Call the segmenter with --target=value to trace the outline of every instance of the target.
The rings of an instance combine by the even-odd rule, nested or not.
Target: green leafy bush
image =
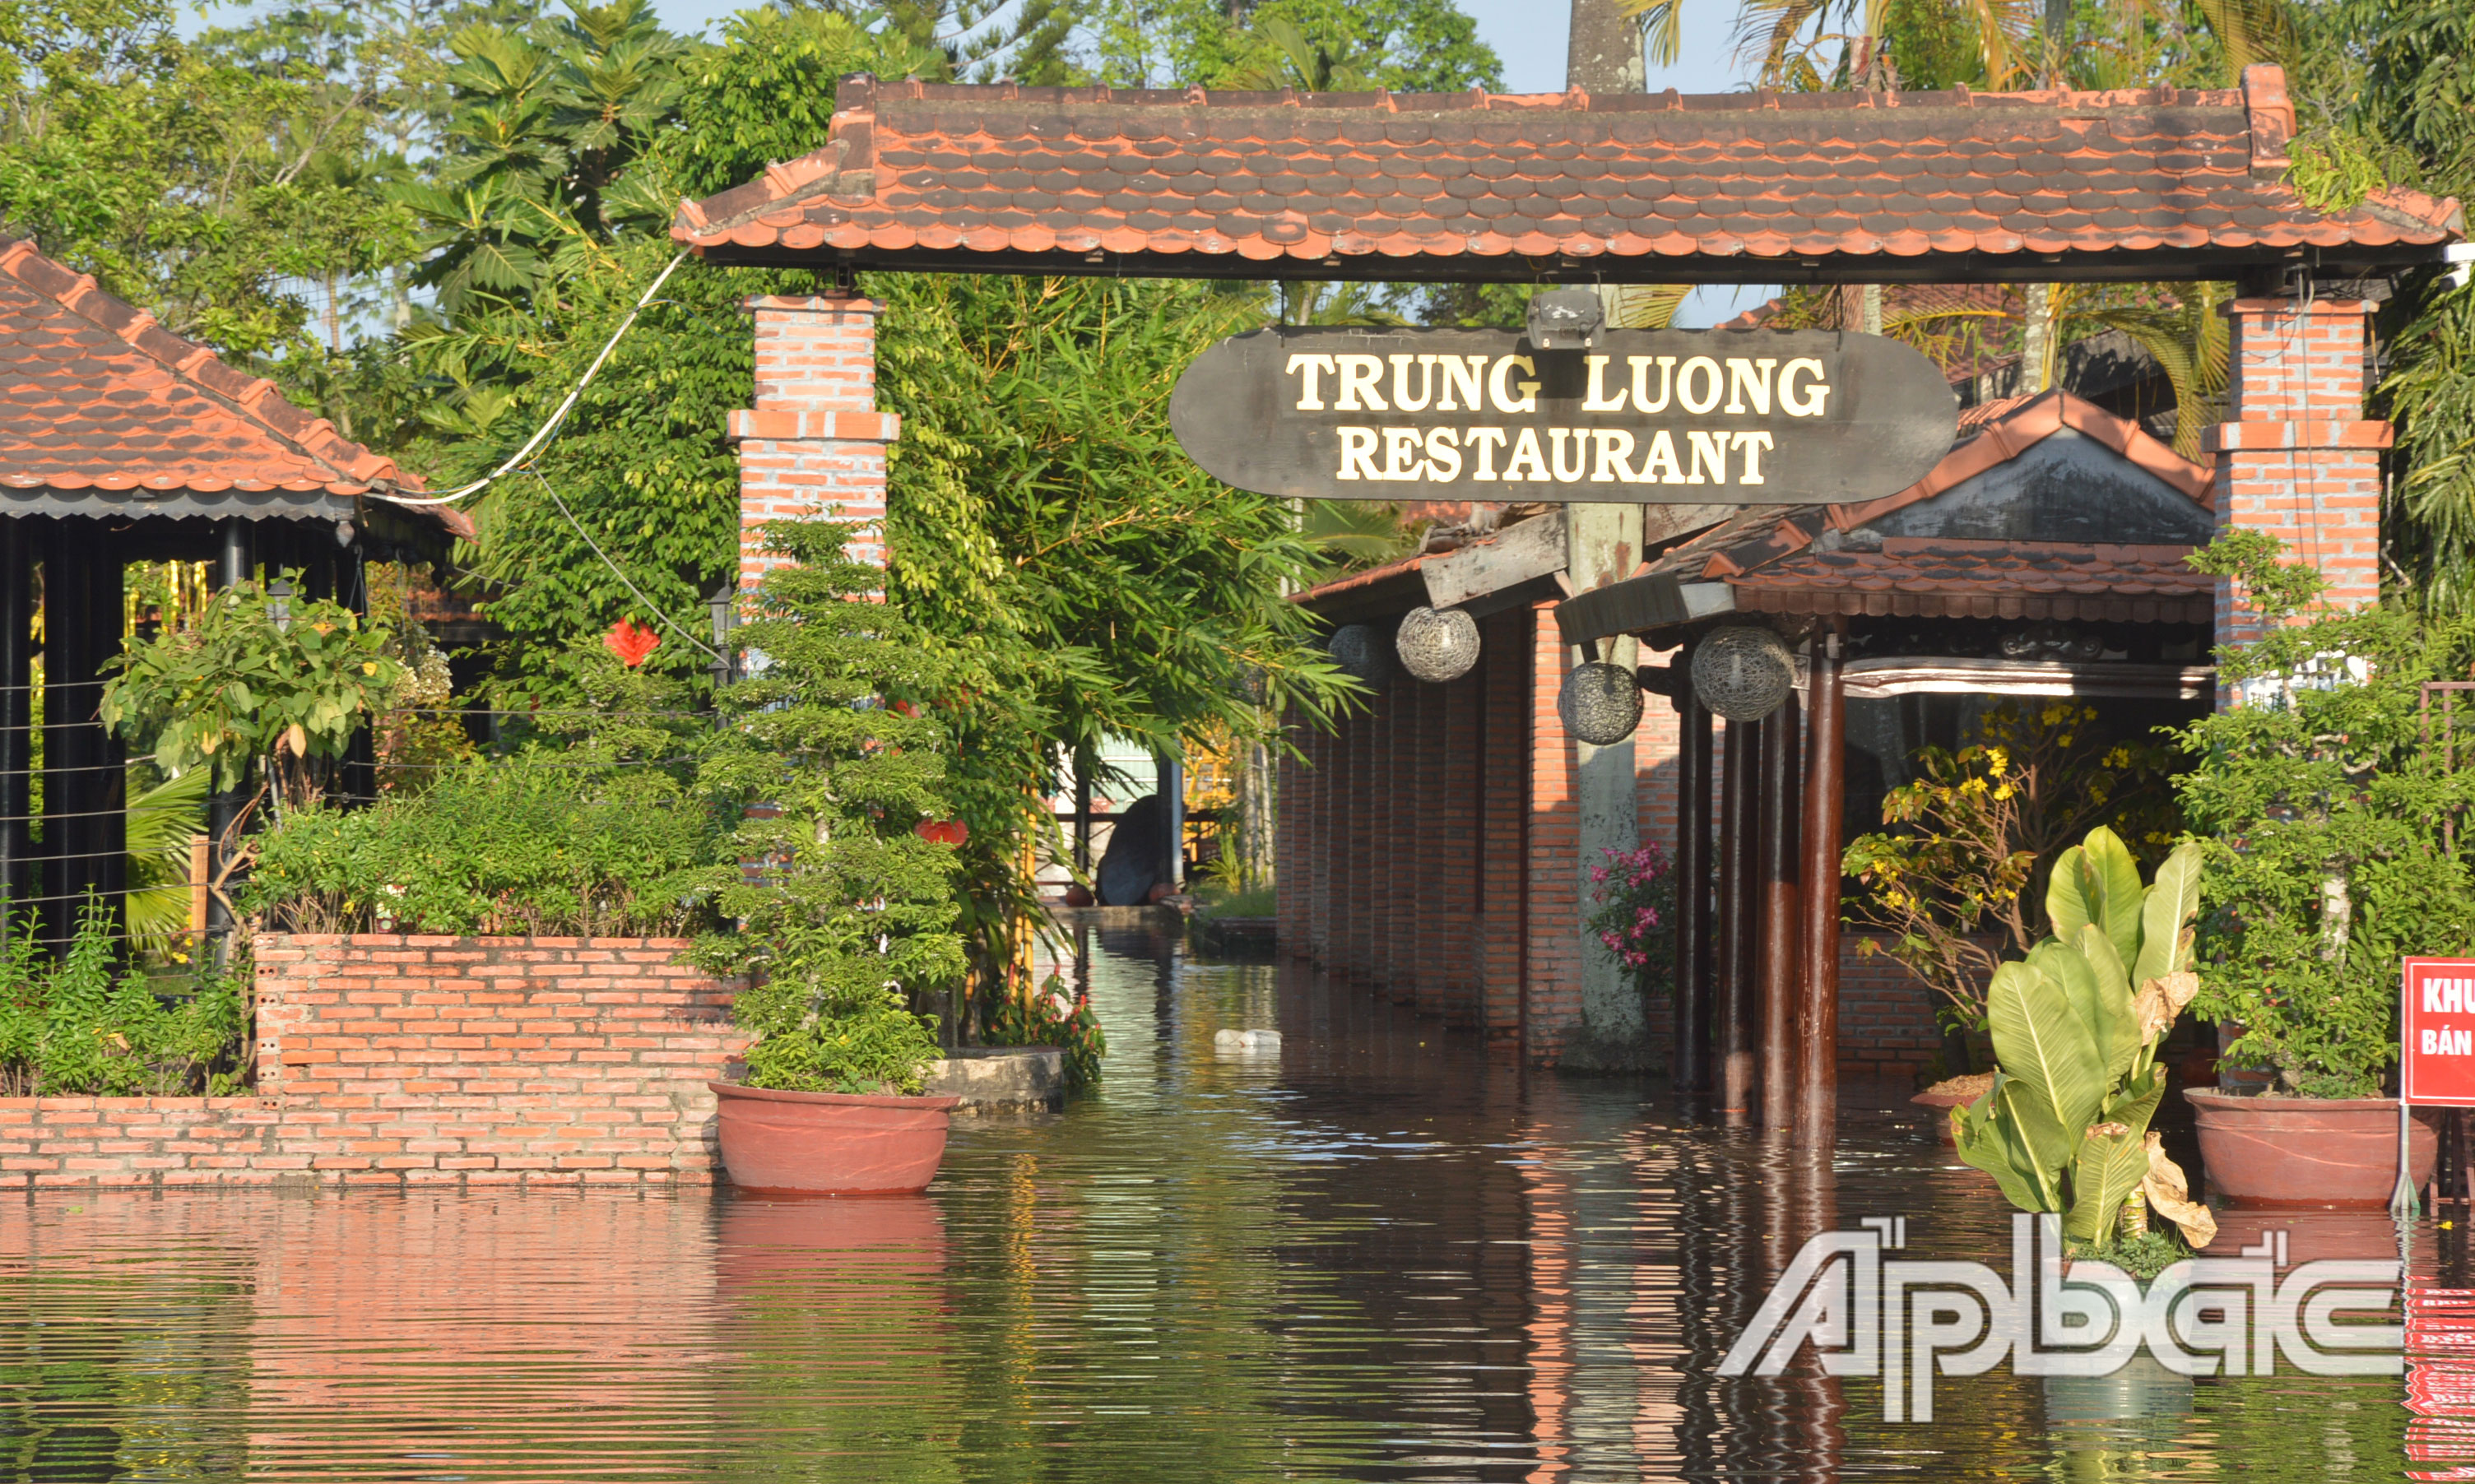
[[[2021,961],[1997,969],[1986,1001],[1998,1067],[1988,1089],[1974,1104],[1951,1110],[1959,1157],[1992,1175],[2015,1206],[2036,1212],[2063,1212],[2070,1236],[2102,1246],[2113,1237],[2127,1203],[2144,1198],[2204,1247],[2215,1231],[2206,1209],[2189,1201],[2186,1181],[2148,1128],[2168,1083],[2157,1050],[2198,985],[2189,970],[2200,885],[2200,847],[2179,846],[2144,887],[2131,853],[2112,831],[2099,827],[2057,860],[2047,888],[2046,913],[2053,932]]]
[[[233,1093],[245,1083],[249,1011],[240,987],[249,972],[243,963],[222,972],[166,980],[135,970],[116,971],[112,918],[99,902],[89,897],[68,953],[54,961],[37,944],[32,922],[0,920],[0,1092],[9,1095],[157,1096]]]
[[[713,922],[711,866],[726,854],[726,821],[710,804],[677,790],[652,791],[614,784],[607,769],[574,761],[570,753],[543,750],[448,771],[427,791],[347,813],[322,807],[295,812],[266,836],[242,903],[274,931],[331,932],[401,931],[453,935],[674,935],[702,929]]]
[[[2229,1062],[2270,1070],[2278,1092],[2317,1097],[2380,1096],[2396,1054],[2400,958],[2475,954],[2475,877],[2467,856],[2474,773],[2464,713],[2456,748],[2427,744],[2423,683],[2463,678],[2475,655],[2475,620],[2423,617],[2389,607],[2283,624],[2317,593],[2314,573],[2279,560],[2282,547],[2265,538],[2239,545],[2221,538],[2200,560],[2232,576],[2271,623],[2255,642],[2218,649],[2219,682],[2237,688],[2243,703],[2194,722],[2180,737],[2196,765],[2177,781],[2187,815],[2208,853],[2199,942],[2205,987],[2194,1008],[2242,1031],[2223,1051]]]
[[[767,526],[768,543],[799,564],[769,572],[760,590],[760,618],[738,632],[751,655],[749,677],[723,689],[719,701],[729,722],[711,743],[698,778],[701,787],[737,805],[766,805],[738,825],[732,856],[754,866],[717,872],[723,912],[740,921],[740,932],[701,939],[693,959],[708,971],[747,975],[734,1018],[758,1037],[747,1055],[748,1085],[818,1092],[918,1092],[926,1064],[941,1056],[931,1018],[913,1012],[911,1002],[960,985],[967,968],[953,888],[956,848],[922,838],[919,825],[950,818],[944,786],[950,734],[943,714],[954,672],[894,603],[871,599],[884,572],[844,556],[846,524],[777,520]]]

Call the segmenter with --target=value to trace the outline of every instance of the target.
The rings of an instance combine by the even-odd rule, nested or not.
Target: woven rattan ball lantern
[[[1643,713],[1642,693],[1633,672],[1622,667],[1598,661],[1581,665],[1567,673],[1558,694],[1557,711],[1567,734],[1591,745],[1610,745],[1631,736]]]
[[[1335,629],[1329,639],[1328,647],[1336,663],[1344,673],[1371,688],[1381,688],[1389,679],[1391,665],[1380,634],[1366,624],[1347,624]]]
[[[1395,637],[1395,646],[1402,668],[1420,681],[1445,683],[1461,677],[1473,668],[1481,650],[1480,635],[1477,623],[1466,612],[1421,607],[1411,610],[1402,620]]]
[[[1720,628],[1702,640],[1695,649],[1690,669],[1694,693],[1707,710],[1730,721],[1754,722],[1776,711],[1789,695],[1794,680],[1794,659],[1785,642],[1771,628],[1748,625]]]

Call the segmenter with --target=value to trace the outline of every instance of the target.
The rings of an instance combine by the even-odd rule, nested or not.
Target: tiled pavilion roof
[[[2312,255],[2330,273],[2435,259],[2464,224],[2458,203],[2385,189],[2352,211],[2327,216],[2306,207],[2284,180],[2294,121],[2280,69],[2253,66],[2239,90],[1857,93],[1626,96],[1154,91],[843,81],[827,141],[742,186],[681,207],[673,234],[715,262],[1183,276],[1713,281],[2039,280],[2212,276]]]
[[[2178,455],[2138,426],[2066,393],[2050,392],[2017,403],[1952,450],[1924,479],[1899,495],[1858,505],[1750,509],[1657,558],[1643,574],[1677,581],[1728,583],[1740,610],[1819,614],[2174,622],[2209,622],[2214,612],[2215,579],[2185,564],[2191,547],[1885,536],[1875,546],[1845,545],[1836,538],[1884,516],[1932,498],[2014,457],[2065,427],[2095,440],[2200,506],[2213,499],[2209,471]]]
[[[391,460],[341,437],[330,423],[290,404],[269,381],[225,365],[210,350],[163,330],[152,317],[37,252],[29,242],[0,238],[0,515],[221,516],[349,514],[359,498],[421,488]],[[444,523],[462,534],[471,529],[460,516],[447,515]]]

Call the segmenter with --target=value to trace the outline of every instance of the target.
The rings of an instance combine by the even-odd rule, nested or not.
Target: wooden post
[[[32,626],[36,536],[30,518],[0,518],[0,894],[21,904],[33,894],[30,845],[32,739]]]
[[[1801,961],[1794,1034],[1799,1050],[1796,1128],[1801,1136],[1827,1148],[1834,1126],[1837,1086],[1840,841],[1845,791],[1845,712],[1840,624],[1815,636],[1810,674],[1808,733],[1804,766]]]
[[[1711,1006],[1709,924],[1711,718],[1687,683],[1675,702],[1680,720],[1677,768],[1678,829],[1675,872],[1677,887],[1675,916],[1676,946],[1671,1072],[1676,1092],[1699,1095],[1710,1091]],[[1676,664],[1679,673],[1689,673],[1689,649]]]
[[[1756,956],[1757,761],[1762,722],[1730,721],[1726,728],[1721,800],[1717,990],[1713,1011],[1713,1053],[1721,1114],[1739,1119],[1751,1116],[1757,1092],[1755,986]]]
[[[208,927],[211,895],[211,858],[210,838],[203,832],[192,836],[189,842],[188,870],[189,903],[188,931],[202,941]]]
[[[1756,1056],[1760,1084],[1760,1123],[1765,1130],[1783,1131],[1793,1126],[1797,1077],[1794,997],[1800,969],[1799,868],[1799,705],[1793,693],[1763,722],[1757,786],[1760,801],[1760,825],[1757,833],[1759,899],[1757,991],[1759,1028]]]

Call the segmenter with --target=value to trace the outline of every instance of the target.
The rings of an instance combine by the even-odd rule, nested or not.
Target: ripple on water
[[[2475,1387],[2444,1346],[2410,1414],[2398,1380],[2275,1376],[2191,1382],[2145,1372],[2077,1389],[2002,1373],[1942,1382],[1933,1424],[1885,1425],[1873,1383],[1801,1376],[1717,1381],[1711,1371],[1779,1264],[1809,1232],[1877,1213],[1908,1215],[1912,1256],[2006,1253],[2004,1212],[1907,1111],[1852,1110],[1832,1156],[1679,1124],[1631,1085],[1521,1075],[1466,1037],[1292,967],[1200,963],[1141,934],[1100,942],[1091,988],[1114,1050],[1106,1090],[1060,1117],[960,1124],[942,1180],[923,1197],[837,1202],[761,1201],[722,1194],[53,1194],[0,1208],[0,1480],[1086,1480],[1786,1478],[2390,1479],[2475,1463]],[[1279,1057],[1215,1058],[1215,1030],[1278,1026]]]

